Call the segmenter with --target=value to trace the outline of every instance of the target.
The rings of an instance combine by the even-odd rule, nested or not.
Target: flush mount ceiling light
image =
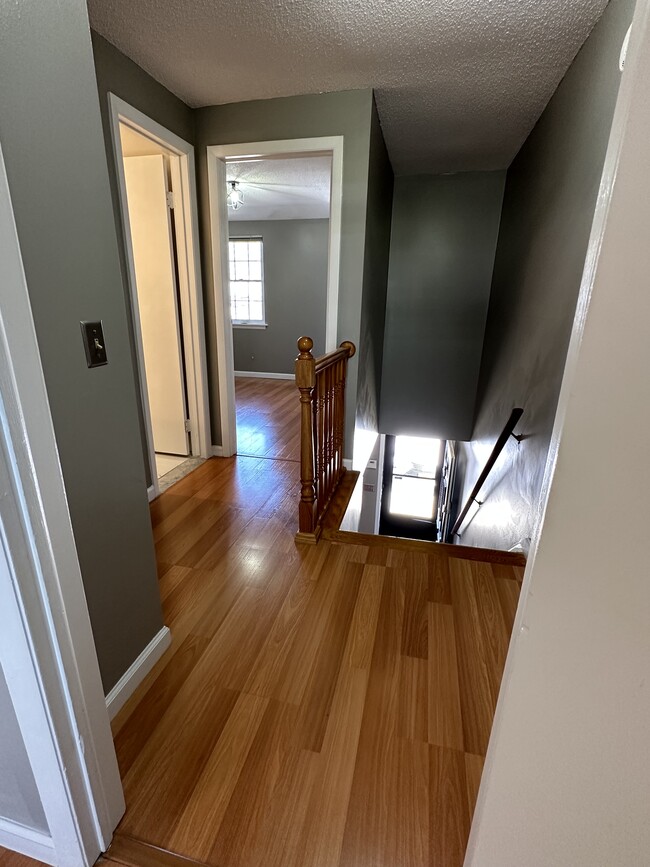
[[[244,201],[243,193],[239,188],[239,183],[233,180],[230,184],[230,188],[227,195],[227,206],[236,211],[243,205]]]

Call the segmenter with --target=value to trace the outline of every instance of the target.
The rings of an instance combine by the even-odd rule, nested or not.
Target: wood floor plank
[[[192,793],[179,817],[168,843],[170,850],[181,852],[191,852],[193,858],[203,860],[209,857],[212,850],[214,838],[219,829],[269,701],[256,695],[240,694],[215,746],[194,786]]]
[[[188,689],[191,677],[179,691],[174,701],[124,778],[123,781],[128,810],[119,827],[120,831],[141,840],[167,848],[174,824],[169,819],[181,813],[192,794],[196,781],[220,736],[236,703],[237,693],[202,683],[195,683]],[[164,815],[169,818],[162,826],[159,818]]]
[[[429,749],[430,763],[430,855],[429,864],[433,867],[460,867],[463,863],[470,824],[469,810],[467,800],[467,785],[465,773],[465,758],[462,752],[432,745]]]
[[[0,847],[0,867],[45,867],[45,865],[41,862],[5,848]]]
[[[107,853],[96,862],[96,867],[113,867],[113,865],[125,865],[125,867],[203,867],[200,862],[193,860],[132,838],[127,835],[117,833]]]
[[[504,617],[491,564],[474,563],[471,568],[473,576],[474,587],[487,672],[494,706],[497,700],[508,647],[508,636],[506,632]]]
[[[369,669],[372,658],[383,588],[385,568],[367,565],[363,569],[360,585],[349,633],[348,641],[345,649],[344,664],[354,668]]]
[[[428,555],[429,575],[429,601],[435,603],[448,604],[452,604],[449,564],[449,557],[439,557],[435,555]]]
[[[407,739],[428,743],[429,739],[428,723],[429,661],[418,657],[402,656],[400,660],[399,685],[400,692],[399,705],[399,735]]]
[[[167,665],[145,694],[133,713],[130,725],[119,732],[115,739],[115,745],[121,776],[125,777],[161,719],[207,646],[208,639],[194,635],[188,635],[171,662]]]
[[[299,708],[270,699],[264,717],[253,742],[218,833],[214,836],[213,845],[209,858],[210,864],[226,864],[230,867],[256,867],[261,864],[276,865],[299,865],[296,837],[300,835],[314,778],[316,754],[298,749],[296,744],[299,721]]]
[[[368,670],[343,666],[336,690],[320,758],[321,766],[311,797],[307,815],[319,816],[319,821],[305,823],[300,848],[302,852],[302,864],[306,867],[329,867],[339,862],[342,846],[365,702],[368,679]]]
[[[400,728],[399,713],[400,695],[399,682],[402,629],[404,610],[404,584],[395,577],[392,567],[385,567],[384,582],[360,736],[356,763],[340,860],[341,865],[382,864],[391,831],[392,816],[391,808],[394,803],[395,782],[394,775],[394,751]]]
[[[342,580],[330,611],[322,633],[321,643],[317,649],[314,664],[304,693],[303,706],[304,728],[302,746],[316,752],[321,751],[330,714],[330,710],[355,608],[363,573],[365,567],[357,563],[346,563],[343,569]]]
[[[473,580],[472,561],[452,559],[450,563],[450,571],[459,680],[459,687],[465,751],[485,756],[495,708],[485,656],[481,627],[481,623]]]
[[[429,581],[427,555],[416,552],[409,552],[403,568],[408,574],[405,584],[405,601],[402,631],[402,641],[401,652],[406,655],[426,659],[428,655],[428,615]]]
[[[475,755],[469,753],[465,753],[465,770],[467,799],[470,822],[473,816],[476,804],[480,783],[485,761],[484,757]]]
[[[429,621],[428,697],[428,740],[431,744],[460,750],[464,750],[464,739],[460,697],[459,674],[454,623],[453,606],[430,602],[428,607]]]
[[[496,579],[496,587],[499,598],[504,619],[506,634],[509,639],[512,632],[515,617],[519,601],[520,591],[519,583],[508,580]]]

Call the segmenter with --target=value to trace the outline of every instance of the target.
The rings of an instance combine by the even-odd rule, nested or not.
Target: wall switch
[[[87,362],[89,368],[105,365],[107,364],[107,354],[104,339],[102,321],[96,321],[92,322],[86,321],[80,322],[83,338]]]
[[[367,465],[367,469],[377,469],[377,460],[373,459],[372,459],[370,460],[369,460]]]

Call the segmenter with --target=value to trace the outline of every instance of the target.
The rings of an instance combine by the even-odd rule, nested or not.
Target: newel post
[[[316,504],[314,474],[314,436],[313,427],[312,396],[316,381],[315,368],[315,360],[312,354],[313,342],[311,338],[304,336],[297,341],[299,354],[295,361],[295,380],[300,393],[301,415],[301,497],[299,507],[299,533],[314,533],[316,525]]]

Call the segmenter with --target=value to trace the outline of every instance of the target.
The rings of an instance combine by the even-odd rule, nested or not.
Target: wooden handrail
[[[301,492],[299,506],[299,532],[297,538],[306,541],[317,541],[320,534],[321,521],[333,496],[345,473],[343,462],[344,425],[345,421],[345,389],[348,360],[357,352],[354,344],[349,341],[343,342],[338,349],[317,359],[312,355],[313,341],[310,337],[303,336],[297,342],[299,354],[295,362],[295,380],[300,393],[301,417]]]
[[[472,502],[478,502],[476,498],[491,471],[506,443],[509,438],[513,433],[515,427],[524,412],[523,408],[514,408],[507,422],[497,440],[486,464],[471,492],[451,531],[451,536],[457,534],[471,506]]]

